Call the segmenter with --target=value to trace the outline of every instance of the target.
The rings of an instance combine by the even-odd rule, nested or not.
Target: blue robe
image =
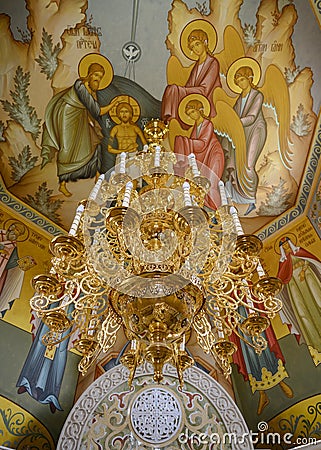
[[[47,358],[45,354],[47,348],[42,342],[42,338],[49,329],[43,322],[41,322],[21,372],[16,386],[25,388],[29,395],[39,402],[44,404],[48,404],[52,403],[58,410],[62,410],[58,398],[65,369],[67,357],[68,338],[63,341],[56,347],[53,359]],[[69,331],[68,329],[64,334],[67,335]]]

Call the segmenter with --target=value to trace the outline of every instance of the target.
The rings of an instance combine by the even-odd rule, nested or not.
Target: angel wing
[[[293,153],[290,148],[291,143],[290,136],[290,104],[288,87],[285,79],[279,68],[272,64],[266,68],[264,83],[259,89],[263,93],[264,99],[264,105],[274,109],[276,116],[278,128],[279,151],[282,162],[287,169],[292,169],[292,157]]]
[[[233,107],[237,99],[237,95],[233,97],[228,95],[223,88],[219,87],[218,87],[214,89],[213,94],[213,100],[214,106],[218,101],[222,101]]]
[[[238,32],[234,27],[229,25],[224,29],[223,38],[224,46],[223,50],[219,53],[214,55],[219,60],[220,68],[220,73],[226,75],[229,67],[234,61],[240,58],[245,56],[245,52],[242,40]]]
[[[179,86],[185,86],[190,74],[191,70],[195,63],[194,63],[187,67],[184,67],[181,63],[177,57],[172,55],[169,59],[167,63],[167,81],[168,85],[175,84]]]
[[[235,159],[238,181],[245,195],[250,196],[253,194],[253,187],[251,183],[251,180],[248,175],[246,141],[243,126],[239,117],[232,106],[232,102],[236,102],[234,98],[229,97],[223,92],[218,93],[217,97],[220,95],[221,99],[216,101],[215,105],[217,114],[212,120],[215,132],[219,135],[225,137],[230,141],[235,152]],[[226,97],[226,101],[223,101],[224,96]]]
[[[180,124],[177,119],[173,119],[170,121],[169,128],[168,136],[169,138],[169,144],[172,151],[174,151],[174,145],[176,136],[183,136],[190,137],[191,133],[193,127],[192,126],[186,130],[182,128]]]

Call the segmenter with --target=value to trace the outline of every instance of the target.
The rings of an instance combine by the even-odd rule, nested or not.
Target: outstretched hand
[[[117,107],[118,104],[121,103],[121,99],[120,101],[119,97],[115,97],[115,98],[111,100],[111,102],[107,105],[101,107],[101,111],[100,114],[103,115],[108,113],[113,107]]]

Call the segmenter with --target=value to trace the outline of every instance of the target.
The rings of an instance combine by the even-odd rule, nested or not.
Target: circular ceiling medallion
[[[130,416],[130,420],[132,428],[137,437],[144,442],[151,444],[160,445],[168,443],[176,438],[181,429],[182,423],[182,409],[179,400],[171,391],[164,387],[152,387],[140,391],[133,401],[131,407]]]
[[[123,45],[122,50],[122,54],[124,58],[127,62],[137,62],[140,58],[142,53],[141,49],[137,43],[133,41],[130,41]]]

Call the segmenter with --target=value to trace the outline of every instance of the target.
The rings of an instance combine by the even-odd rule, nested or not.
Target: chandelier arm
[[[182,388],[183,386],[183,375],[179,361],[179,346],[175,343],[173,343],[173,350],[172,359],[178,375],[179,384]]]
[[[223,361],[214,350],[214,346],[216,339],[214,335],[211,330],[210,324],[208,320],[205,315],[203,310],[195,319],[193,324],[193,328],[196,333],[198,343],[203,350],[207,354],[211,354],[214,360],[219,367],[222,371],[224,375],[228,376],[226,366]]]
[[[231,216],[228,212],[228,206],[222,206],[218,208],[215,217],[219,215],[221,223],[222,238],[219,247],[218,245],[219,251],[215,266],[212,271],[210,278],[211,283],[224,273],[227,269],[229,264],[232,259],[233,254],[235,250],[235,244],[236,236],[235,226],[233,220]],[[212,231],[216,227],[212,225]]]
[[[142,364],[143,360],[143,349],[145,349],[146,345],[140,341],[132,340],[132,347],[120,358],[120,362],[127,367],[129,371],[128,384],[131,389],[132,383],[137,367]]]
[[[104,297],[105,293],[103,295],[95,293],[90,294],[81,294],[78,299],[74,302],[75,309],[73,313],[75,314],[75,311],[94,310],[95,317],[99,317],[103,315],[106,310],[106,306],[108,303],[108,299]]]
[[[111,348],[115,343],[116,341],[116,336],[118,331],[122,324],[122,318],[115,314],[110,305],[107,311],[107,315],[105,319],[102,323],[101,329],[97,336],[98,341],[101,347],[102,351],[106,353],[110,347]]]
[[[66,340],[72,336],[75,332],[78,327],[77,325],[73,325],[73,329],[66,335],[65,335],[61,338],[53,341],[53,340],[49,338],[50,333],[57,333],[49,330],[48,332],[44,334],[41,340],[42,340],[43,345],[48,346],[48,347],[55,346]],[[64,334],[60,332],[59,334]]]
[[[254,335],[253,337],[252,335],[252,340],[254,343],[256,353],[260,355],[267,347],[267,339],[261,335]]]
[[[257,344],[253,343],[244,337],[244,335],[237,330],[239,329],[234,329],[233,331],[242,341],[255,350],[255,352],[260,354],[266,347],[267,346],[267,342],[265,338],[262,335],[260,340],[263,342],[264,340],[266,344],[264,348],[261,348],[261,344],[259,345],[255,345]],[[257,336],[251,336],[252,340],[257,338]]]
[[[30,306],[32,310],[36,312],[36,313],[39,318],[41,314],[54,310],[55,311],[60,310],[60,306],[51,309],[48,305],[52,305],[57,302],[57,297],[56,297],[52,300],[49,299],[49,297],[41,294],[35,294],[30,300]]]
[[[87,372],[89,368],[97,359],[101,351],[101,347],[97,345],[94,349],[88,351],[88,353],[82,357],[81,361],[79,362],[78,367],[79,372],[84,376]]]
[[[217,353],[216,350],[212,349],[211,352],[211,354],[216,362],[220,368],[225,378],[227,378],[231,375],[232,371],[232,369],[229,358],[224,357],[220,357]]]
[[[211,349],[216,340],[216,339],[211,329],[211,326],[209,321],[204,310],[202,310],[194,319],[193,324],[193,328],[196,333],[197,339],[199,344],[206,354],[211,353]]]

